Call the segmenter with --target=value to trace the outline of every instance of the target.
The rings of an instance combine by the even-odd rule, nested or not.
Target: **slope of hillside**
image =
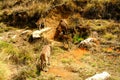
[[[106,70],[111,76],[109,80],[120,80],[120,43],[120,1],[118,0],[81,0],[10,0],[1,0],[0,3],[0,80],[84,80],[89,77],[97,73],[100,73]],[[41,49],[45,44],[49,41],[53,43],[52,48],[51,60],[51,64],[46,71],[48,72],[40,71],[40,66],[39,61]],[[67,40],[55,40],[54,38],[56,30],[62,18],[65,20],[67,24],[66,36],[71,38],[69,39],[65,38]],[[81,41],[87,38],[91,37],[94,32],[98,34],[97,38],[99,43],[95,46],[88,49],[80,48],[78,46]],[[43,33],[41,38],[36,39],[31,42],[31,35],[33,31],[38,30],[43,21],[46,27],[50,27],[52,29]],[[81,31],[79,26],[86,30]],[[60,38],[64,39],[64,37]]]

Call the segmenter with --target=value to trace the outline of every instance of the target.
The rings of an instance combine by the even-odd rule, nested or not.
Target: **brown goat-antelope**
[[[62,37],[61,36],[65,35],[68,27],[67,21],[63,19],[61,19],[58,26],[57,26],[55,34],[54,39],[58,40]]]
[[[50,59],[51,49],[50,45],[46,45],[44,46],[43,46],[40,57],[41,63],[41,70],[42,70],[49,65],[50,65]]]

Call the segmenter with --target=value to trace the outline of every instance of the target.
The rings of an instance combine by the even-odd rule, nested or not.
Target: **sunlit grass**
[[[8,80],[10,78],[11,72],[8,65],[4,63],[1,61],[0,62],[0,80]]]

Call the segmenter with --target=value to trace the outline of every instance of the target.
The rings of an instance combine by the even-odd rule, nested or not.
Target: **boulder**
[[[90,48],[94,46],[96,46],[97,42],[98,43],[96,38],[88,38],[84,40],[79,43],[79,47],[84,48]]]
[[[33,39],[42,37],[40,35],[45,32],[51,29],[51,28],[48,27],[40,30],[37,30],[32,32],[32,37]]]
[[[110,74],[108,72],[104,71],[104,72],[97,74],[96,74],[93,76],[86,79],[84,80],[108,80],[110,78]]]

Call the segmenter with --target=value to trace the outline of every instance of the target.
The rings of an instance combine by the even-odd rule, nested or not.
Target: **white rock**
[[[94,41],[94,38],[88,38],[82,41],[80,42],[83,43],[88,43]]]
[[[15,39],[17,35],[15,35],[11,38],[14,39]]]
[[[52,28],[45,28],[43,29],[34,31],[32,34],[32,37],[35,38],[40,38],[40,34],[41,34],[51,29]]]
[[[30,31],[32,30],[26,30],[22,32],[21,35],[28,33],[32,32]]]
[[[97,41],[96,38],[88,38],[80,42],[79,46],[83,46],[81,47],[87,46],[91,47],[96,44]]]
[[[33,32],[32,35],[33,38],[40,38],[40,32],[41,31],[37,30]]]
[[[84,80],[107,80],[110,76],[111,75],[107,72],[105,71],[99,74],[96,74],[93,76],[86,79]]]

